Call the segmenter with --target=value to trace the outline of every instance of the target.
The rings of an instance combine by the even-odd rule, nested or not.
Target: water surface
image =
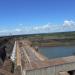
[[[73,55],[75,55],[75,46],[66,46],[68,47],[64,46],[66,47],[62,46],[60,47],[41,47],[40,46],[39,51],[47,57],[51,59],[54,58],[65,57]]]

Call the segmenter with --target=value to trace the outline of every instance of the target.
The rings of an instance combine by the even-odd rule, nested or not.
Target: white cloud
[[[66,26],[70,26],[75,25],[75,22],[71,20],[69,21],[70,20],[65,20],[63,25]]]
[[[21,29],[18,28],[14,30],[17,32],[21,32]]]
[[[75,21],[69,20],[65,20],[63,26],[62,25],[63,31],[75,31]]]
[[[65,20],[63,24],[61,25],[56,25],[48,24],[39,26],[35,26],[33,29],[36,31],[38,32],[36,33],[41,32],[39,33],[47,32],[45,33],[50,32],[58,32],[71,31],[75,31],[75,21],[69,20]]]
[[[20,23],[20,27],[17,27],[13,29],[7,29],[9,30],[6,29],[0,30],[0,35],[6,35],[7,33],[7,35],[11,33],[12,35],[17,34],[26,34],[39,33],[46,33],[50,32],[48,33],[57,32],[71,31],[75,31],[75,21],[69,20],[65,20],[62,25],[58,25],[50,24],[49,23],[45,25],[35,25],[37,26],[34,25],[30,27],[31,26],[27,27],[29,26],[26,27],[25,25],[21,24]]]

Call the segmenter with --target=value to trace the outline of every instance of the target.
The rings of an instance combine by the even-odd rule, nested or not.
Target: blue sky
[[[27,34],[38,33],[53,32],[71,31],[75,31],[74,26],[75,28],[75,0],[0,0],[0,35],[8,35],[12,33],[13,35],[16,34]]]

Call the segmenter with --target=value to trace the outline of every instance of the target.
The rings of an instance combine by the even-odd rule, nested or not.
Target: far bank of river
[[[37,42],[37,41],[32,43],[32,46],[45,47],[50,47],[63,46],[75,46],[75,40],[73,41],[62,42],[56,41],[58,42],[52,41],[54,42]]]

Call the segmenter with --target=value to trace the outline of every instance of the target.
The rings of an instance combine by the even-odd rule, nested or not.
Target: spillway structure
[[[12,64],[11,64],[13,68],[12,69],[13,73],[9,73],[9,72],[6,74],[4,75],[75,75],[75,56],[62,57],[53,59],[49,59],[42,54],[34,48],[33,48],[28,40],[16,40],[14,44],[14,45],[10,59],[12,62]],[[6,71],[2,68],[1,70],[0,68],[0,73],[3,73],[1,74],[8,72]]]
[[[63,57],[49,60],[49,59],[38,52],[32,47],[31,46],[28,42],[28,41],[23,40],[21,41],[17,41],[15,42],[16,48],[14,49],[18,49],[16,51],[16,58],[18,58],[14,61],[16,61],[16,65],[20,67],[19,68],[21,72],[22,75],[60,75],[69,74],[67,75],[71,74],[69,72],[75,73],[74,71],[75,69],[75,56]]]

